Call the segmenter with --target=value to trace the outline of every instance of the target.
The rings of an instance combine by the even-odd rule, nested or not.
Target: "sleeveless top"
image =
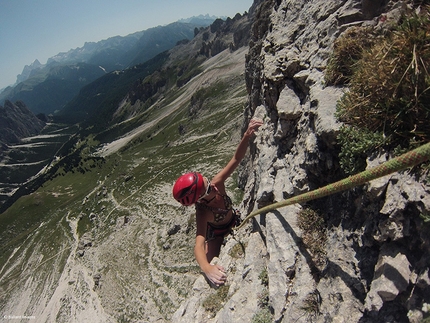
[[[208,222],[207,225],[206,237],[206,241],[208,242],[218,237],[222,237],[226,235],[231,232],[232,228],[240,223],[240,216],[233,207],[232,202],[229,196],[216,193],[224,198],[224,208],[212,207],[207,205],[211,200],[204,203],[199,202],[195,204],[196,210],[200,210],[204,209],[209,210],[213,213],[215,223],[220,222],[225,219],[229,212],[232,212],[231,220],[224,224],[220,224],[220,225]]]
[[[224,208],[214,207],[206,205],[211,201],[206,201],[206,203],[203,203],[199,202],[195,204],[196,210],[200,210],[205,209],[210,210],[214,215],[214,221],[217,222],[224,220],[227,215],[233,208],[232,202],[229,196],[225,194],[226,195],[223,195],[217,192],[216,194],[221,196],[222,198],[223,196],[224,204]]]

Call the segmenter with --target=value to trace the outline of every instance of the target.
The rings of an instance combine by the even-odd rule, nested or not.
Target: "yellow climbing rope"
[[[268,212],[279,208],[298,203],[302,203],[350,189],[363,184],[374,179],[379,178],[384,176],[419,164],[430,159],[430,142],[426,144],[375,167],[364,171],[360,173],[323,187],[279,202],[277,202],[259,209],[255,210],[249,214],[235,230],[242,228],[247,221],[259,214]]]

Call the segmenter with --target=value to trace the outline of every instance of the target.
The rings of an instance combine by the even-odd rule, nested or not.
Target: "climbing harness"
[[[279,208],[298,203],[302,203],[344,191],[363,184],[367,182],[417,165],[430,159],[430,143],[428,143],[404,154],[375,167],[323,187],[285,200],[280,201],[256,210],[250,213],[235,230],[242,228],[247,221],[259,214],[268,212]]]

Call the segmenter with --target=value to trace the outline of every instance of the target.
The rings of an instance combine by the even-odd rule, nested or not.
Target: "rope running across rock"
[[[430,143],[426,144],[375,167],[362,172],[339,181],[309,192],[278,202],[272,204],[256,210],[250,213],[235,230],[239,230],[250,219],[259,214],[268,212],[279,208],[298,203],[303,203],[330,195],[356,187],[370,181],[417,165],[430,159]]]

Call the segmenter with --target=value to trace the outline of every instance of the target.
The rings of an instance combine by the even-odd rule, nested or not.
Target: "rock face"
[[[428,227],[420,216],[430,211],[429,187],[406,171],[379,179],[362,187],[302,205],[289,206],[260,216],[230,239],[222,250],[218,262],[229,269],[227,292],[220,307],[211,313],[204,309],[205,300],[218,292],[210,288],[202,276],[194,286],[194,295],[180,307],[173,317],[173,322],[249,322],[253,319],[268,322],[411,322],[426,315],[422,310],[430,301],[429,270],[430,265]],[[249,104],[245,112],[247,120],[257,116],[265,121],[250,149],[251,156],[241,171],[239,182],[245,189],[241,213],[332,183],[343,177],[337,161],[336,138],[340,125],[334,117],[337,102],[344,90],[324,85],[324,71],[335,39],[351,26],[378,24],[378,15],[407,6],[407,1],[351,1],[319,0],[312,1],[280,0],[262,2],[256,10],[246,67],[246,79],[249,96]],[[324,244],[320,246],[323,259],[317,260],[316,255],[306,244],[297,216],[306,208],[316,210],[325,220]],[[234,240],[246,246],[243,258],[234,259],[231,255],[235,245]],[[387,160],[384,155],[368,161],[368,168]],[[267,270],[267,281],[263,285],[260,276]]]

